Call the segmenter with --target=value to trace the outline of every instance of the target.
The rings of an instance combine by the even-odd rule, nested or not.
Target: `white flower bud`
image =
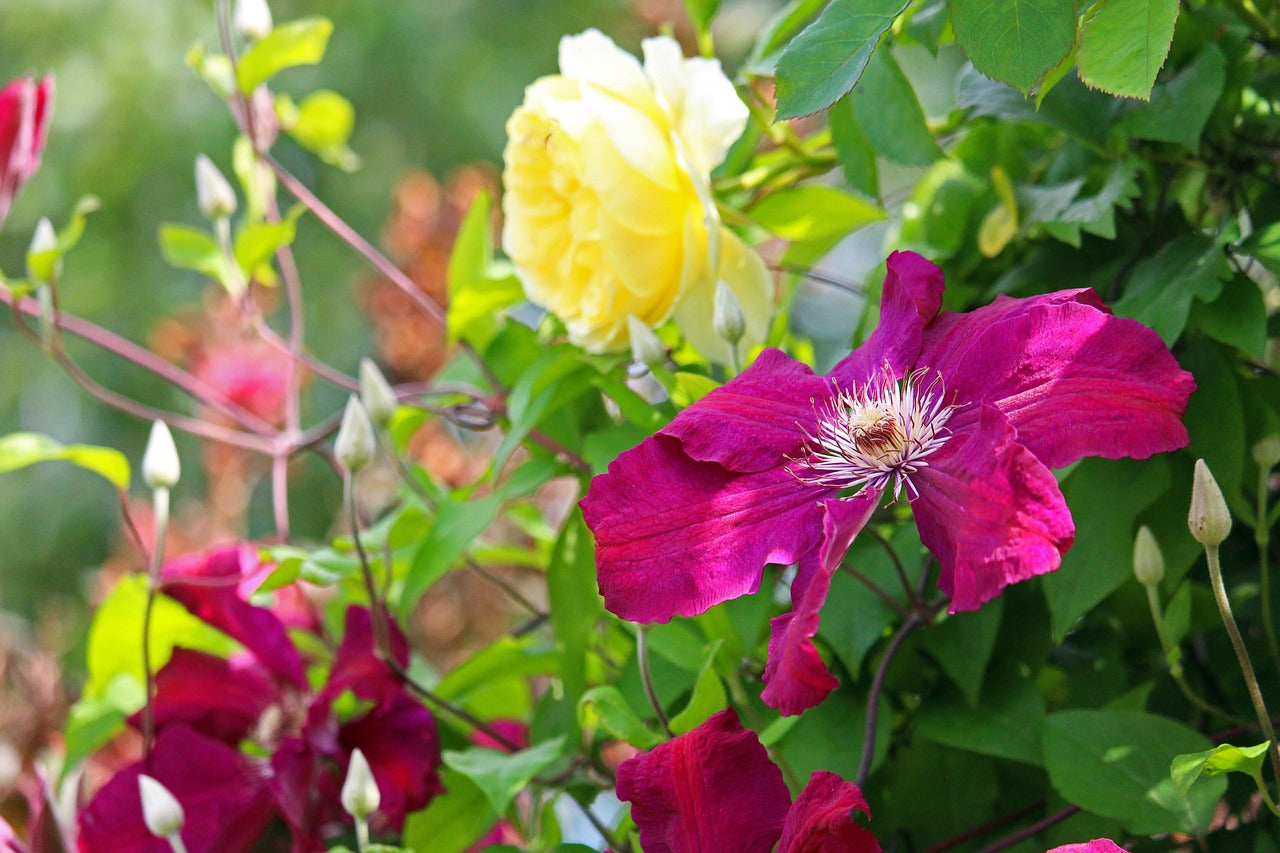
[[[1252,447],[1252,455],[1255,462],[1263,471],[1268,472],[1280,463],[1280,433],[1263,438]]]
[[[626,385],[649,404],[655,405],[667,399],[668,395],[666,390],[649,369],[644,364],[634,363],[628,367]]]
[[[371,421],[377,428],[385,428],[395,413],[398,403],[394,391],[374,362],[367,357],[362,359],[359,368],[359,378],[360,398]]]
[[[201,212],[207,219],[214,220],[229,217],[236,211],[237,200],[234,190],[219,170],[207,156],[202,154],[197,156],[195,163],[195,178],[198,206]]]
[[[666,349],[652,329],[633,315],[628,315],[627,320],[633,360],[638,363],[652,366],[666,361]]]
[[[349,472],[354,474],[368,465],[374,455],[376,439],[372,424],[364,407],[357,396],[352,395],[349,399],[343,414],[341,425],[335,440],[335,454],[339,463]]]
[[[1133,554],[1133,570],[1138,581],[1145,586],[1156,586],[1162,581],[1165,573],[1165,564],[1160,547],[1149,527],[1142,524],[1136,535]]]
[[[1195,464],[1194,480],[1188,521],[1192,536],[1204,546],[1216,546],[1226,539],[1232,526],[1231,516],[1221,490],[1203,459],[1198,459]]]
[[[716,287],[713,311],[713,328],[717,335],[733,347],[742,339],[745,332],[745,318],[739,300],[724,280],[718,280]]]
[[[28,250],[30,254],[38,254],[52,250],[57,247],[57,234],[49,219],[45,217],[41,217],[34,230],[32,239]]]
[[[148,829],[155,837],[167,839],[178,834],[182,828],[185,817],[181,805],[168,789],[154,778],[141,773],[137,779],[142,806],[144,821]]]
[[[56,251],[58,243],[57,233],[47,217],[41,217],[34,230],[27,254],[28,273],[37,283],[45,283],[60,276],[62,262],[61,258],[56,256],[46,264],[43,260],[33,263],[38,256]]]
[[[380,792],[367,760],[361,750],[357,748],[352,753],[347,775],[342,788],[340,797],[344,810],[354,818],[361,821],[365,820],[377,810],[380,804]]]
[[[170,431],[164,422],[158,420],[154,422],[142,461],[142,473],[145,484],[152,489],[169,489],[176,485],[179,480],[181,472],[179,457]]]
[[[270,34],[273,28],[272,14],[266,0],[236,0],[233,21],[236,32],[244,38],[251,40],[260,40]]]

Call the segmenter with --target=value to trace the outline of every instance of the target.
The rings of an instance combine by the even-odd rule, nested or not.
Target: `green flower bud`
[[[633,315],[628,315],[627,319],[633,362],[651,366],[665,362],[667,354],[665,347],[655,333],[645,324]]]
[[[1148,526],[1142,525],[1136,534],[1133,555],[1133,570],[1138,581],[1145,586],[1156,586],[1162,581],[1165,573],[1165,563],[1158,543]]]
[[[1261,470],[1268,472],[1280,463],[1280,434],[1274,434],[1259,441],[1252,447],[1252,457]]]
[[[719,280],[716,286],[713,307],[713,328],[716,334],[732,346],[736,346],[745,333],[745,317],[739,300],[724,280]]]
[[[198,206],[203,216],[211,220],[215,220],[230,217],[237,209],[237,199],[234,191],[223,175],[208,157],[202,154],[197,156],[195,163],[195,178]]]
[[[1215,479],[1203,459],[1198,459],[1195,464],[1195,469],[1192,496],[1188,520],[1192,536],[1204,546],[1216,546],[1226,539],[1232,526],[1231,516],[1221,490]]]
[[[372,360],[366,357],[361,360],[359,368],[359,378],[360,398],[372,423],[381,430],[387,426],[396,410],[398,403],[395,393],[380,370]]]
[[[349,472],[354,474],[366,467],[373,457],[375,450],[375,433],[367,412],[357,396],[353,395],[348,400],[335,441],[335,455],[339,463]]]

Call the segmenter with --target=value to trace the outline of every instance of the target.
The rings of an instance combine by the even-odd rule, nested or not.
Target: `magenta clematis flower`
[[[1101,838],[1082,843],[1065,845],[1054,848],[1046,853],[1127,853],[1124,849],[1109,839]]]
[[[113,776],[80,815],[78,846],[81,852],[163,850],[168,846],[150,835],[143,823],[136,781],[140,771],[153,776],[172,791],[187,812],[182,838],[191,852],[249,849],[271,821],[281,818],[289,828],[296,853],[325,849],[324,839],[348,820],[340,807],[339,793],[353,749],[360,748],[368,759],[383,799],[373,819],[375,831],[399,829],[405,817],[443,790],[439,779],[440,749],[433,714],[407,692],[393,670],[377,655],[370,611],[357,607],[348,608],[344,635],[322,687],[313,693],[304,674],[304,658],[286,632],[286,626],[314,632],[319,628],[285,589],[272,610],[246,601],[270,570],[247,545],[170,561],[162,571],[162,588],[191,612],[239,641],[246,649],[228,659],[179,647],[156,676],[153,709],[156,738],[149,767],[138,762]],[[392,653],[401,665],[409,664],[408,642],[395,624],[390,622]],[[341,719],[334,704],[348,691],[359,703],[360,713]],[[243,753],[238,746],[247,739],[256,743],[256,756]],[[141,711],[129,720],[140,727]]]
[[[765,563],[800,564],[792,592],[794,611],[773,621],[764,699],[786,714],[816,705],[836,683],[811,644],[832,573],[886,491],[910,501],[923,542],[940,562],[939,588],[951,598],[950,612],[976,609],[1012,583],[1055,570],[1075,537],[1071,516],[1051,471],[1088,455],[1139,458],[1185,446],[1189,437],[1180,420],[1195,384],[1152,331],[1135,321],[1113,317],[1091,289],[1078,289],[1022,299],[999,296],[993,304],[968,313],[941,312],[942,271],[915,253],[897,252],[888,258],[879,325],[867,342],[822,377],[777,350],[765,350],[745,372],[680,413],[669,425],[617,459],[591,486],[580,505],[596,539],[599,586],[608,608],[620,617],[645,623],[698,614],[715,604],[758,590]]]
[[[0,90],[0,227],[7,217],[13,198],[21,187],[37,169],[46,140],[54,90],[54,78],[49,74],[38,83],[29,75],[14,80]]]
[[[882,850],[870,832],[852,819],[854,809],[869,815],[868,805],[858,787],[827,771],[815,772],[794,804],[779,768],[773,764],[754,732],[742,727],[733,709],[724,709],[690,732],[624,762],[618,769],[616,795],[630,804],[645,853],[771,853],[806,853],[840,850],[849,853],[878,853]]]

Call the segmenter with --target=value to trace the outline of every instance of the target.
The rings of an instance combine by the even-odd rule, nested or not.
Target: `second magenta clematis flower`
[[[940,312],[944,280],[940,269],[915,253],[897,252],[888,258],[879,325],[868,341],[822,377],[777,350],[765,350],[744,373],[689,407],[660,432],[619,457],[592,485],[581,504],[596,539],[599,586],[609,610],[624,618],[645,623],[698,614],[715,604],[758,590],[765,564],[800,564],[791,592],[795,610],[773,621],[764,700],[785,713],[797,713],[819,702],[836,684],[812,644],[831,578],[849,544],[887,493],[910,502],[923,542],[940,562],[939,588],[951,598],[950,612],[976,609],[1010,584],[1057,569],[1075,534],[1072,519],[1052,472],[1085,456],[1141,458],[1185,446],[1189,437],[1180,419],[1195,385],[1153,331],[1132,320],[1115,318],[1091,289],[1076,289],[1023,299],[1005,297],[969,313]]]
[[[54,90],[54,78],[48,75],[37,83],[30,75],[12,81],[0,90],[0,227],[6,218],[15,194],[37,169],[46,140]]]

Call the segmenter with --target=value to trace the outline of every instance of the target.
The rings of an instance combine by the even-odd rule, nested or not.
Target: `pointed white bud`
[[[665,362],[666,358],[666,349],[652,329],[633,315],[628,315],[627,320],[629,331],[629,338],[634,362],[651,366]]]
[[[1133,568],[1136,579],[1145,586],[1156,586],[1162,581],[1165,573],[1165,565],[1162,553],[1158,543],[1149,527],[1143,524],[1136,533],[1133,555]]]
[[[347,775],[342,788],[340,797],[344,810],[357,820],[365,820],[377,810],[380,804],[380,792],[367,760],[361,750],[357,748],[352,753]]]
[[[655,405],[667,399],[668,395],[666,390],[647,366],[637,363],[633,363],[628,367],[626,383],[625,385],[651,405]]]
[[[347,471],[354,474],[368,465],[374,455],[376,438],[372,424],[364,407],[357,396],[352,395],[349,399],[343,414],[341,425],[335,440],[335,454],[338,461]]]
[[[219,170],[207,156],[199,154],[195,162],[195,178],[198,206],[203,216],[211,220],[215,220],[230,217],[236,210],[237,200],[234,190]]]
[[[57,248],[57,234],[49,219],[45,217],[41,217],[34,230],[28,251],[32,254],[40,254]]]
[[[1269,472],[1280,463],[1280,433],[1266,437],[1255,444],[1252,449],[1252,455],[1255,462],[1263,471]]]
[[[27,253],[27,266],[30,277],[38,283],[46,283],[60,276],[62,259],[56,256],[45,258],[39,257],[57,250],[58,238],[56,231],[47,217],[41,217],[36,226]]]
[[[1203,459],[1198,459],[1195,464],[1193,488],[1188,521],[1192,536],[1204,546],[1216,546],[1226,539],[1232,526],[1231,516],[1221,490]]]
[[[718,280],[716,287],[713,311],[713,328],[716,334],[732,346],[736,345],[742,338],[745,332],[745,318],[739,300],[724,280]]]
[[[164,422],[158,420],[154,422],[142,461],[142,473],[145,484],[152,489],[169,489],[176,485],[179,480],[181,472],[178,453],[170,431]]]
[[[251,40],[260,40],[270,34],[273,28],[272,14],[266,0],[236,0],[233,23],[238,34],[244,38]]]
[[[359,378],[360,398],[371,421],[378,428],[385,428],[395,413],[398,403],[395,393],[380,370],[372,360],[366,357],[361,360],[359,368]]]
[[[184,823],[185,816],[181,805],[168,789],[154,778],[141,773],[138,777],[138,785],[142,806],[144,821],[148,829],[155,837],[167,839],[179,833]]]

